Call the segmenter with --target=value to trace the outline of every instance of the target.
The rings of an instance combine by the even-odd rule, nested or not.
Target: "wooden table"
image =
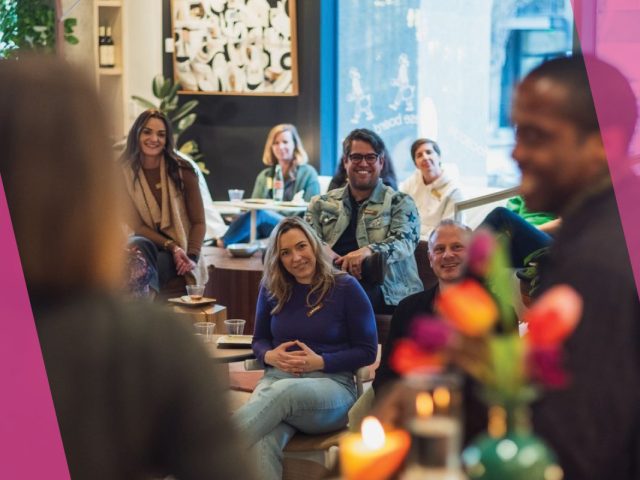
[[[306,211],[307,207],[307,203],[279,202],[267,199],[248,199],[239,201],[217,201],[213,202],[214,206],[222,212],[228,212],[242,210],[246,210],[250,211],[250,243],[256,242],[257,237],[257,225],[256,212],[259,210],[269,210],[284,213],[298,213]]]
[[[222,335],[213,335],[213,341],[205,344],[208,351],[214,361],[221,363],[228,363],[242,361],[249,359],[254,358],[254,354],[252,348],[218,348],[216,342]]]
[[[246,320],[245,333],[252,334],[254,325],[256,305],[263,268],[261,257],[261,252],[257,252],[250,258],[240,258],[232,257],[225,249],[216,247],[203,247],[202,254],[208,267],[210,278],[205,291],[206,296],[216,298],[219,303],[227,307],[227,318],[237,318]]]
[[[194,306],[182,306],[173,304],[172,308],[174,312],[186,317],[195,322],[212,322],[216,324],[217,331],[224,331],[224,322],[227,318],[227,310],[226,306],[217,304],[212,305]]]

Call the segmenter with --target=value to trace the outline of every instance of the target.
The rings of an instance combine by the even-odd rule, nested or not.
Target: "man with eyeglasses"
[[[347,173],[347,184],[343,187],[332,190],[326,194],[313,198],[307,211],[306,218],[326,244],[335,265],[359,279],[369,298],[376,313],[392,313],[398,303],[405,297],[424,289],[418,274],[414,254],[420,236],[420,220],[414,201],[407,195],[396,191],[382,183],[380,176],[385,160],[385,145],[378,135],[368,129],[355,129],[344,140],[342,161]]]

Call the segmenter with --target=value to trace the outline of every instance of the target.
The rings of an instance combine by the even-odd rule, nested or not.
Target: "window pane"
[[[519,177],[509,155],[514,141],[509,119],[513,85],[532,68],[544,60],[567,53],[572,47],[573,20],[570,0],[340,0],[338,31],[338,137],[343,138],[355,127],[370,128],[382,136],[390,151],[399,181],[412,174],[414,167],[408,148],[417,137],[433,138],[440,143],[445,169],[455,177],[457,172],[467,191],[475,193],[487,187],[507,187],[517,184]]]

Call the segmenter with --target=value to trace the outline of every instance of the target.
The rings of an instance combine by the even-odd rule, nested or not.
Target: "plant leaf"
[[[513,307],[516,294],[512,280],[512,273],[507,252],[506,239],[502,237],[497,238],[496,248],[491,257],[487,274],[488,285],[495,297],[500,313],[500,317],[505,332],[518,331],[517,320]]]
[[[132,95],[131,98],[146,109],[157,109],[158,107],[153,103],[148,100],[147,100],[136,95]]]
[[[164,81],[161,87],[159,92],[160,92],[159,98],[166,99],[170,92],[172,88],[172,80],[170,79],[164,79]]]
[[[194,113],[188,115],[178,122],[178,129],[182,132],[188,128],[194,123],[196,118],[196,114],[192,114]]]
[[[154,78],[152,82],[152,90],[153,94],[156,98],[160,99],[162,98],[161,91],[162,87],[164,84],[165,79],[164,79],[163,75],[159,74],[154,77]]]
[[[182,105],[174,114],[171,118],[171,121],[174,122],[178,121],[184,117],[195,108],[196,108],[199,103],[199,100],[190,100]]]

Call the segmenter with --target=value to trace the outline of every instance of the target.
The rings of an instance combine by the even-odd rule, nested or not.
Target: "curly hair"
[[[271,234],[265,256],[265,266],[262,284],[269,292],[272,299],[276,300],[276,305],[270,313],[274,314],[280,312],[286,303],[290,300],[294,283],[294,278],[285,268],[280,260],[279,249],[279,243],[281,235],[293,229],[298,229],[307,237],[316,258],[316,270],[312,280],[311,287],[306,299],[307,306],[312,308],[320,304],[329,291],[335,286],[335,276],[343,273],[336,270],[325,252],[321,241],[313,229],[305,221],[298,217],[290,217],[282,219]]]

